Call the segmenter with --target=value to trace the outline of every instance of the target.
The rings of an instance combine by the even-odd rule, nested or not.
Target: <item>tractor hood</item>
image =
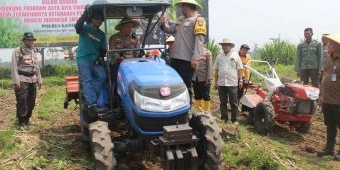
[[[140,87],[153,86],[162,86],[166,85],[179,84],[183,83],[183,81],[179,75],[174,69],[169,66],[152,60],[144,59],[127,59],[122,62],[119,69],[119,76],[125,80],[128,85],[131,81],[135,81],[133,82]]]
[[[282,87],[287,91],[287,89],[290,94],[290,96],[300,99],[305,100],[317,100],[319,97],[319,92],[320,94],[319,88],[314,87],[301,84],[289,83]]]

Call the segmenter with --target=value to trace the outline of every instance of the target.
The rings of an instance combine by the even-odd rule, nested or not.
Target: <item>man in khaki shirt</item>
[[[327,138],[326,147],[321,151],[317,152],[317,156],[333,155],[335,160],[340,161],[340,156],[339,152],[334,154],[334,148],[336,141],[337,128],[340,128],[340,34],[332,34],[324,36],[328,41],[328,46],[329,56],[325,58],[324,68],[322,74],[320,90],[321,91],[320,102],[323,111],[325,124],[327,127]]]
[[[24,44],[24,46],[16,48],[13,53],[12,58],[12,70],[11,74],[13,82],[16,99],[16,117],[18,118],[19,128],[20,130],[24,131],[28,129],[29,120],[32,114],[35,105],[36,95],[36,84],[38,84],[38,88],[40,88],[42,84],[42,80],[40,70],[38,63],[37,54],[33,48],[33,44],[36,39],[32,32],[25,32],[22,40]]]

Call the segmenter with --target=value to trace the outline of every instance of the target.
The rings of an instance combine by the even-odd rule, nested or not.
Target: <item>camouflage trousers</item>
[[[32,114],[33,109],[34,109],[36,97],[36,84],[34,83],[20,82],[20,89],[15,89],[16,102],[16,115],[18,119],[19,124],[23,123],[27,123]]]

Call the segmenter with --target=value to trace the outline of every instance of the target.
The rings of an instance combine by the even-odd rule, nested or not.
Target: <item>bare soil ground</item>
[[[48,158],[51,154],[57,150],[69,155],[73,159],[69,160],[71,165],[68,169],[91,169],[91,167],[85,167],[80,164],[81,161],[86,160],[91,161],[91,154],[82,149],[80,138],[79,115],[79,110],[74,108],[64,109],[60,105],[60,116],[57,116],[54,120],[47,122],[44,120],[39,119],[33,114],[31,129],[28,133],[17,132],[16,135],[22,138],[23,142],[32,154],[42,155]],[[323,161],[316,157],[316,151],[322,149],[325,144],[326,134],[325,127],[322,116],[319,109],[313,121],[310,131],[306,134],[301,134],[290,131],[284,126],[275,126],[274,128],[275,133],[269,136],[271,138],[279,138],[290,144],[291,148],[295,154],[311,158],[310,161]],[[118,169],[126,170],[161,169],[158,159],[149,158],[145,152],[141,151],[139,152],[118,157],[119,164]],[[12,91],[7,91],[4,93],[0,93],[0,113],[1,117],[0,122],[0,130],[6,130],[12,123],[11,118],[13,118],[15,114],[15,97]],[[19,164],[25,167],[24,157],[17,155],[13,155],[5,160],[0,160],[0,165],[8,165],[4,167],[12,167],[13,164]],[[213,96],[212,110],[217,113],[219,109],[218,96]],[[45,94],[41,90],[38,96],[38,101]],[[332,161],[329,163],[339,166],[339,162]],[[229,169],[227,165],[224,165],[222,169]],[[42,169],[53,169],[47,166]],[[46,123],[51,126],[45,127]],[[297,169],[304,169],[302,166]],[[125,133],[123,129],[122,133]]]

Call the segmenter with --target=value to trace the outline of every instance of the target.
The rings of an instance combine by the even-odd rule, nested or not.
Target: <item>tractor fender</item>
[[[240,103],[241,102],[243,106],[245,106],[249,108],[255,108],[263,99],[260,95],[256,94],[246,94],[240,99]]]

